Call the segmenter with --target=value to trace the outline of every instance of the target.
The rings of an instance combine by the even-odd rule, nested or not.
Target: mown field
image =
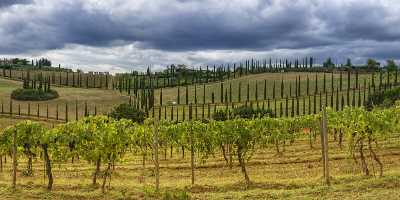
[[[56,119],[57,105],[59,110],[59,118],[65,119],[65,113],[66,103],[68,106],[68,115],[70,120],[74,120],[76,116],[76,111],[78,111],[78,117],[80,118],[84,116],[85,101],[88,106],[88,111],[90,114],[94,114],[96,108],[98,114],[102,113],[105,114],[109,112],[114,106],[124,102],[126,103],[129,101],[129,97],[123,95],[116,91],[111,90],[93,89],[88,89],[65,87],[53,87],[52,89],[56,90],[59,94],[60,97],[56,99],[47,101],[17,101],[13,100],[13,113],[18,113],[18,109],[22,113],[27,114],[29,113],[33,116],[37,116],[38,106],[39,104],[39,115],[42,117],[46,117],[47,113],[47,104],[49,109],[49,116]],[[0,103],[2,103],[4,112],[9,112],[10,108],[10,97],[13,90],[23,87],[21,82],[3,79],[0,79]],[[28,103],[30,103],[30,112],[28,112]]]
[[[296,79],[300,78],[300,96],[306,95],[307,89],[307,75],[309,78],[309,94],[314,94],[316,86],[316,76],[318,93],[323,91],[324,86],[323,81],[324,73],[296,72],[285,72],[283,73],[267,73],[245,76],[238,78],[224,81],[224,93],[229,91],[230,84],[232,89],[232,102],[238,102],[239,90],[239,84],[241,84],[241,101],[246,101],[247,97],[247,85],[249,82],[249,99],[253,102],[256,98],[256,83],[257,85],[257,96],[258,100],[262,100],[264,97],[264,81],[266,81],[266,98],[272,99],[273,95],[273,86],[275,81],[275,97],[280,99],[281,93],[281,81],[283,80],[284,85],[283,96],[288,97],[294,96]],[[220,102],[221,87],[220,83],[212,83],[208,84],[205,84],[206,90],[206,103],[211,103],[211,93],[214,92],[215,98],[215,102]],[[195,98],[195,87],[196,89],[198,103],[203,103],[203,98],[204,94],[203,89],[203,85],[193,85],[188,87],[189,95],[189,102],[194,104]],[[340,87],[340,73],[333,73],[333,82],[331,73],[325,73],[326,81],[326,91],[330,92],[333,85],[334,90]],[[163,89],[163,104],[174,101],[177,102],[178,91],[178,87]],[[342,73],[342,87],[345,91],[349,85],[351,89],[356,87],[355,74],[351,74],[350,84],[347,80],[347,73]],[[367,87],[371,80],[371,74],[358,74],[358,85],[364,88],[364,80],[366,81]],[[182,105],[186,102],[186,91],[184,86],[180,88],[180,99]],[[160,90],[156,90],[155,95],[155,103],[160,104]],[[375,74],[375,84],[378,85],[378,74]]]
[[[390,138],[380,143],[378,153],[384,163],[384,177],[378,177],[377,167],[371,169],[371,176],[363,176],[359,166],[352,160],[347,159],[347,149],[340,149],[337,143],[330,138],[330,148],[329,152],[332,183],[330,187],[324,185],[322,178],[321,152],[317,139],[313,149],[311,149],[306,138],[296,140],[294,144],[287,146],[283,154],[277,155],[273,147],[259,148],[248,164],[248,170],[252,183],[247,189],[243,181],[243,176],[235,159],[232,170],[228,167],[220,154],[216,154],[203,162],[196,160],[196,184],[191,187],[191,171],[189,154],[183,159],[181,153],[174,150],[171,158],[169,150],[164,158],[164,151],[160,149],[160,178],[161,194],[156,194],[153,189],[155,178],[150,153],[144,168],[142,164],[142,157],[129,153],[123,161],[116,164],[109,187],[106,193],[102,194],[100,188],[91,186],[91,179],[95,166],[84,161],[75,160],[74,163],[54,163],[53,172],[55,181],[52,193],[47,191],[42,162],[40,158],[34,160],[34,175],[30,177],[23,176],[22,171],[26,165],[26,158],[21,157],[18,164],[17,183],[17,191],[13,193],[10,188],[11,182],[11,158],[7,156],[7,161],[0,175],[0,187],[1,199],[146,199],[162,199],[168,193],[172,194],[185,193],[193,199],[400,199],[400,158],[400,135],[394,135]]]

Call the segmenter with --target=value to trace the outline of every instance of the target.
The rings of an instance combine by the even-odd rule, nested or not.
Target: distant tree
[[[367,60],[367,65],[368,69],[375,70],[377,69],[379,64],[378,63],[376,60],[370,58],[370,59]]]
[[[351,67],[352,67],[352,63],[350,58],[348,58],[346,62],[346,65],[344,66]]]
[[[387,66],[386,67],[388,71],[395,71],[398,67],[394,60],[387,60]]]
[[[335,66],[334,63],[333,63],[331,58],[329,58],[323,63],[323,67],[329,68],[330,67],[334,67]]]

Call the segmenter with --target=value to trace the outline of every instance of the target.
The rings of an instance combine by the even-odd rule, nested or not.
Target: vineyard
[[[156,168],[150,178],[144,175],[143,179],[154,178],[158,189],[160,178],[167,175],[163,173],[164,168],[171,167],[158,160],[167,160],[181,157],[179,164],[187,164],[190,168],[190,175],[184,175],[181,179],[188,179],[187,183],[193,188],[206,186],[198,184],[197,179],[201,179],[197,168],[226,168],[236,173],[232,168],[239,167],[244,186],[248,188],[256,188],[258,183],[253,181],[251,166],[256,165],[267,165],[268,160],[258,163],[253,162],[255,156],[259,156],[264,152],[272,153],[276,156],[282,157],[301,141],[305,142],[309,151],[315,151],[319,144],[318,140],[323,114],[319,114],[288,118],[232,119],[224,121],[204,121],[190,120],[180,123],[174,123],[149,119],[142,124],[137,124],[127,120],[116,120],[103,116],[97,116],[89,117],[50,128],[36,122],[24,121],[5,129],[0,138],[2,161],[0,166],[2,171],[19,171],[29,178],[38,172],[46,176],[46,187],[50,190],[57,187],[58,177],[61,169],[69,169],[62,173],[71,174],[80,173],[73,169],[80,163],[90,163],[88,170],[93,170],[92,176],[85,176],[94,186],[98,183],[103,193],[113,189],[113,177],[116,173],[120,180],[129,182],[134,180],[125,179],[119,170],[124,170],[123,163],[134,157],[143,166],[135,168],[144,172],[155,164]],[[384,176],[385,171],[381,151],[387,150],[388,146],[398,150],[400,109],[396,108],[367,111],[361,108],[344,107],[343,111],[336,112],[329,107],[326,111],[327,127],[330,144],[334,148],[344,149],[352,167],[357,168],[365,175]],[[10,169],[11,165],[3,164],[3,160],[8,157],[27,164],[15,166],[14,170]],[[32,165],[43,165],[44,173]],[[180,177],[180,174],[168,174],[168,176]],[[189,163],[184,163],[186,157],[191,159]],[[168,183],[169,187],[178,187],[172,183]],[[53,168],[58,168],[56,176]],[[396,143],[390,140],[397,137]]]

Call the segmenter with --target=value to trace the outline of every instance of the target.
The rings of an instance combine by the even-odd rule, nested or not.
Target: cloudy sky
[[[149,65],[159,69],[173,63],[197,66],[210,64],[238,62],[247,58],[291,58],[314,56],[319,62],[330,56],[337,62],[343,62],[347,58],[351,58],[354,63],[363,63],[370,57],[380,60],[391,59],[400,60],[400,0],[0,0],[0,57],[50,58],[54,63],[87,71],[110,71],[114,72],[145,69]]]

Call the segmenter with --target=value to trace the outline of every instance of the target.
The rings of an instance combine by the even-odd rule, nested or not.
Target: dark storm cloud
[[[110,1],[82,0],[69,1],[63,0],[54,1],[36,0],[32,4],[22,5],[17,8],[10,7],[0,13],[0,54],[13,54],[61,49],[71,44],[100,48],[110,48],[132,44],[140,50],[151,49],[168,52],[227,50],[264,52],[289,49],[322,55],[330,54],[343,58],[348,56],[363,57],[400,57],[393,50],[399,50],[394,45],[388,46],[387,42],[400,42],[400,18],[396,1],[350,0],[293,0],[289,1],[269,0],[164,0],[138,0],[132,1],[114,0]],[[30,1],[7,1],[0,2],[0,7],[17,3],[26,3]],[[196,60],[206,59],[197,56]]]
[[[27,4],[32,2],[32,0],[1,0],[0,3],[0,8],[9,6],[17,4]]]

